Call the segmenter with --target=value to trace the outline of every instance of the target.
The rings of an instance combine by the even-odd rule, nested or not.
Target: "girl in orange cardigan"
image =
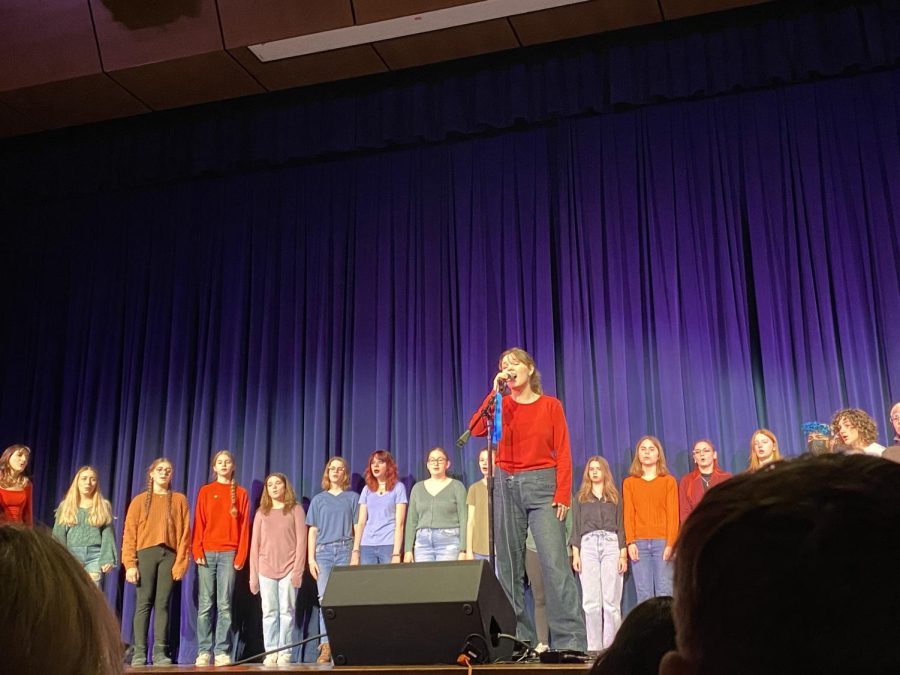
[[[672,568],[671,557],[679,526],[679,512],[676,480],[668,473],[662,444],[654,436],[644,436],[637,443],[629,477],[624,480],[623,487],[624,523],[628,555],[631,560],[638,604],[651,597],[672,595]]]
[[[210,664],[210,652],[214,652],[214,665],[221,666],[231,664],[231,604],[236,572],[244,567],[249,554],[249,498],[245,489],[237,485],[234,478],[235,466],[233,455],[227,450],[221,450],[213,457],[212,468],[216,480],[201,487],[197,497],[193,535],[193,557],[198,566],[199,604],[197,627],[198,653],[195,665],[206,666]],[[216,609],[215,645],[213,642],[212,608],[215,603]]]
[[[126,570],[126,581],[137,586],[137,598],[133,626],[134,653],[131,666],[144,666],[147,662],[147,642],[151,607],[154,612],[154,630],[153,665],[172,665],[167,642],[169,604],[174,581],[180,580],[186,572],[189,559],[189,509],[185,494],[171,492],[170,488],[173,466],[168,459],[158,458],[148,468],[146,491],[134,498],[127,511],[124,527],[122,549],[122,563]]]

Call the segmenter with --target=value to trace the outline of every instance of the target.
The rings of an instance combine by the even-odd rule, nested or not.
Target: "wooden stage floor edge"
[[[370,675],[380,673],[397,673],[401,675],[435,675],[441,673],[464,673],[468,670],[464,666],[446,665],[412,666],[346,666],[336,667],[329,665],[305,664],[294,664],[279,666],[264,666],[260,664],[245,664],[247,665],[218,667],[210,666],[177,665],[161,667],[152,667],[126,668],[126,673],[182,673],[218,675],[224,675],[231,672],[251,673],[321,673],[332,672],[336,675]],[[505,663],[478,665],[472,667],[473,672],[484,675],[539,675],[543,673],[581,675],[588,673],[592,664]]]

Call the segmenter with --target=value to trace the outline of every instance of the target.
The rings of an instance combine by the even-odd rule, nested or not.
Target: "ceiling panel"
[[[132,68],[110,73],[115,80],[154,110],[168,109],[233,98],[264,92],[263,87],[258,83],[226,52],[220,51]]]
[[[109,72],[200,54],[204,54],[223,48],[215,0],[154,0],[150,2],[127,0],[90,0],[104,69]]]
[[[147,108],[105,74],[98,74],[0,93],[0,101],[27,118],[35,125],[43,129],[50,129],[72,126],[147,112]]]
[[[352,0],[357,24],[369,23],[394,18],[414,15],[436,10],[478,2],[482,0]]]
[[[771,0],[659,0],[665,19],[675,19],[690,16],[720,11],[769,2]]]
[[[218,0],[224,38],[226,48],[232,48],[336,29],[353,25],[353,15],[350,0],[305,0],[301,4],[294,0]]]
[[[277,90],[351,78],[384,72],[389,70],[370,44],[264,63],[245,47],[231,50],[232,55],[265,87],[270,90]]]
[[[523,45],[529,45],[555,41],[657,22],[662,19],[657,0],[629,0],[625,2],[611,2],[607,0],[595,0],[591,2],[567,6],[511,17],[509,19]]]
[[[399,38],[376,43],[375,48],[385,62],[392,70],[468,57],[498,51],[516,48],[519,44],[506,18],[443,30]]]
[[[2,0],[0,11],[0,91],[41,84],[101,72],[101,67],[89,9],[84,0],[55,0],[51,3],[32,0]]]

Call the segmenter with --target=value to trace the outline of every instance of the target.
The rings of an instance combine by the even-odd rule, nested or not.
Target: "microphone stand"
[[[496,404],[496,395],[491,395],[490,399],[467,429],[456,442],[458,447],[462,447],[469,439],[473,430],[478,423],[480,419],[484,418],[487,429],[488,472],[485,477],[487,482],[488,540],[489,550],[489,559],[492,571],[496,572],[496,560],[494,536],[494,511],[493,507],[494,499],[494,448],[492,438],[494,416]]]

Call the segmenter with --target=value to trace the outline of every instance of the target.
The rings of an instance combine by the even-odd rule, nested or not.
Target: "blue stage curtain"
[[[0,439],[32,445],[38,518],[47,522],[78,465],[94,463],[121,524],[128,502],[145,487],[144,471],[152,458],[167,455],[175,464],[174,487],[193,501],[216,449],[236,452],[239,482],[258,495],[267,471],[284,471],[305,498],[315,494],[328,455],[347,456],[358,482],[370,451],[385,447],[395,454],[405,483],[425,477],[424,453],[435,444],[449,449],[453,472],[467,482],[476,480],[478,440],[459,451],[451,445],[488,389],[502,348],[519,344],[534,354],[548,393],[560,396],[567,410],[578,481],[585,457],[601,452],[622,480],[638,436],[659,435],[676,475],[689,470],[691,442],[709,436],[728,471],[746,467],[751,431],[759,425],[773,428],[788,456],[802,450],[801,423],[850,405],[870,410],[887,442],[887,407],[900,396],[900,343],[893,331],[900,302],[900,70],[888,71],[598,115],[570,117],[500,133],[130,188],[39,200],[9,198],[2,203],[4,291],[0,296]],[[196,604],[192,570],[178,593],[182,659],[193,659]],[[120,581],[107,587],[129,638],[134,596]]]

